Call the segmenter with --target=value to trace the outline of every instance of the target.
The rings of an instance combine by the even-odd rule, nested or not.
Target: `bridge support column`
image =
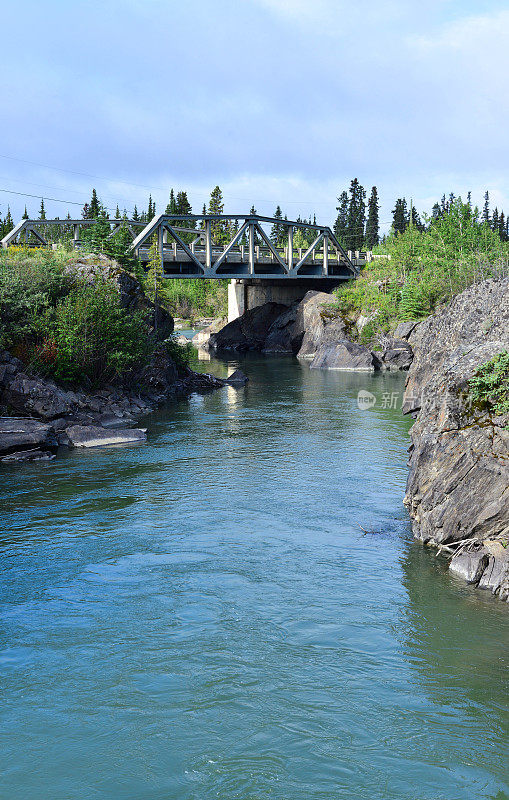
[[[309,290],[325,292],[331,292],[341,281],[332,279],[328,280],[321,279],[315,280],[311,279],[295,280],[284,279],[278,280],[242,280],[232,279],[228,286],[228,322],[233,321],[249,310],[269,302],[277,303],[288,306],[301,300]]]

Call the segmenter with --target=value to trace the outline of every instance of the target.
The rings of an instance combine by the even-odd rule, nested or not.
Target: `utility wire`
[[[124,181],[120,179],[103,177],[82,172],[64,169],[27,160],[13,157],[6,155],[0,154],[0,158],[41,167],[48,169],[95,179],[100,180],[117,183],[121,183],[130,186],[135,186],[135,187],[148,189],[152,191],[155,190],[166,191],[161,187],[151,187],[144,185]]]

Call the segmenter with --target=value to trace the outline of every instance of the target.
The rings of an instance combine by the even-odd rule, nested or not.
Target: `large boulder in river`
[[[413,351],[412,347],[408,341],[404,339],[391,338],[386,340],[382,351],[375,353],[381,362],[382,368],[392,371],[408,370],[413,360]]]
[[[301,346],[298,352],[298,358],[313,359],[319,346],[323,343],[325,328],[334,321],[334,325],[330,332],[331,335],[335,335],[344,330],[345,326],[342,320],[338,318],[334,318],[327,312],[328,308],[335,300],[334,295],[316,291],[308,291],[298,306],[296,321],[296,326],[304,332]],[[332,339],[328,337],[328,343]]]
[[[466,540],[478,541],[509,538],[509,429],[509,415],[497,418],[487,409],[472,405],[467,383],[478,367],[509,347],[509,280],[490,280],[466,290],[437,314],[420,323],[418,338],[409,337],[416,353],[406,383],[403,410],[417,417],[411,432],[411,452],[405,501],[412,517],[415,536],[425,542],[447,545]]]
[[[88,448],[107,445],[118,444],[134,444],[146,441],[146,432],[141,429],[106,429],[102,427],[81,425],[72,425],[65,430],[71,446]]]
[[[30,377],[21,371],[13,374],[4,373],[0,383],[0,394],[2,402],[19,412],[30,416],[34,415],[46,420],[50,420],[73,413],[77,407],[77,396],[72,392],[66,391],[57,386],[54,382],[37,377]]]
[[[208,344],[210,350],[228,350],[240,352],[259,351],[263,349],[268,332],[272,324],[281,314],[287,310],[286,306],[276,303],[267,303],[249,310],[241,316],[229,323],[218,332],[210,336]]]
[[[362,345],[344,338],[338,341],[321,345],[310,365],[311,368],[317,368],[333,370],[373,372],[378,365],[375,356],[369,349]]]

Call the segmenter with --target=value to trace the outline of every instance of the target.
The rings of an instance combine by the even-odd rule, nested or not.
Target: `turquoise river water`
[[[402,379],[396,375],[371,376],[315,371],[293,360],[256,357],[230,363],[215,361],[200,366],[223,376],[240,364],[251,380],[245,389],[227,388],[171,406],[147,419],[147,445],[73,452],[50,463],[2,469],[0,476],[2,509],[0,527],[0,796],[6,800],[407,800],[507,800],[507,651],[509,620],[506,607],[449,576],[442,561],[413,541],[403,502],[410,420],[400,414]],[[359,389],[371,390],[378,402],[369,410],[359,410],[356,400]]]

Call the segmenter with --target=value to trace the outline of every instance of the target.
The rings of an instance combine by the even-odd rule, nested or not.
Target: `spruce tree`
[[[26,204],[25,206],[24,213],[22,217],[22,219],[29,219],[29,215],[28,214]]]
[[[495,207],[494,211],[492,216],[491,223],[492,230],[498,232],[499,228],[499,216],[498,207]]]
[[[95,187],[92,191],[92,195],[91,200],[89,206],[89,219],[95,219],[99,217],[101,209],[101,205],[96,192]]]
[[[192,214],[192,207],[188,199],[187,192],[185,191],[181,191],[177,193],[176,203],[177,213],[181,215],[188,215]]]
[[[366,194],[365,190],[360,184],[357,178],[351,181],[349,192],[349,199],[347,221],[347,239],[349,242],[349,249],[354,250],[360,250],[364,247],[365,233],[365,201]]]
[[[132,215],[132,220],[134,221],[138,221],[140,220],[140,216],[136,206],[135,204],[134,209]]]
[[[368,216],[366,226],[366,247],[369,251],[379,244],[379,204],[377,187],[373,185],[368,202]]]
[[[217,186],[212,190],[209,202],[208,213],[210,214],[219,215],[223,214],[224,206],[222,192],[219,186]],[[228,226],[226,221],[213,221],[211,225],[211,231],[214,241],[218,244],[225,244],[228,239]]]
[[[348,201],[348,193],[344,190],[338,198],[338,205],[336,209],[339,212],[333,227],[336,237],[346,249],[350,249],[347,240]]]
[[[121,215],[118,204],[116,206],[115,219],[119,220],[120,218],[121,220]]]
[[[284,246],[283,241],[284,237],[285,227],[279,222],[275,222],[272,227],[270,234],[270,238],[275,247],[279,247],[280,248]],[[274,219],[279,221],[283,219],[282,211],[279,205],[278,205],[274,214]]]
[[[500,214],[499,221],[499,225],[498,232],[500,237],[502,241],[506,240],[505,236],[506,232],[506,224],[505,215],[503,211]]]
[[[490,217],[489,196],[489,192],[486,190],[484,198],[485,202],[484,203],[482,215],[482,221],[489,226],[490,224]]]
[[[395,233],[403,233],[406,229],[408,225],[408,216],[406,198],[398,198],[392,213],[393,213],[393,219],[392,228]],[[443,204],[445,204],[445,196],[444,194],[441,210],[442,211]]]
[[[165,210],[165,214],[172,215],[177,213],[177,201],[176,203],[173,187],[170,191],[169,201],[167,205]]]
[[[44,203],[44,199],[42,197],[40,206],[39,217],[40,220],[44,220],[46,219],[46,215]]]

